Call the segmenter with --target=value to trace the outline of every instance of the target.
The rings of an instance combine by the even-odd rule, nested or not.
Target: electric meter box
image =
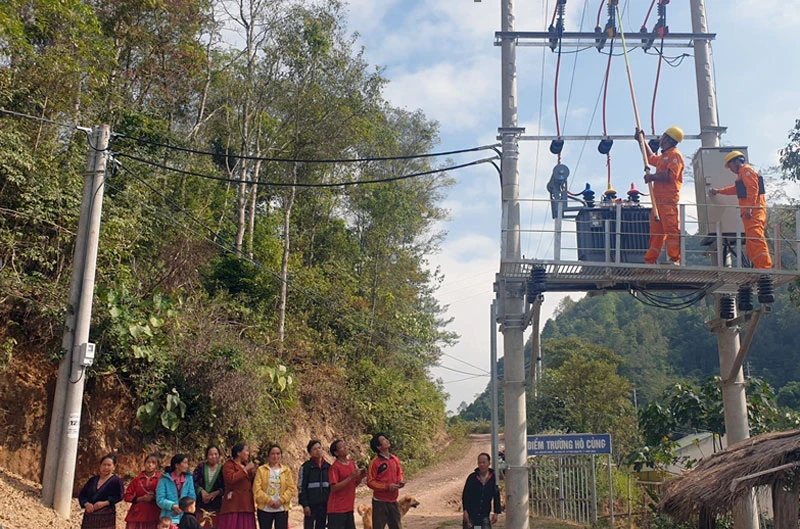
[[[93,365],[95,357],[95,344],[88,342],[80,345],[79,350],[78,360],[78,364],[82,367],[89,367]]]
[[[740,218],[737,196],[733,195],[719,195],[712,196],[708,193],[712,187],[718,189],[733,185],[738,176],[725,167],[725,157],[731,152],[737,150],[747,155],[747,147],[720,147],[716,148],[700,148],[695,154],[692,161],[695,184],[696,199],[699,229],[699,234],[704,236],[703,244],[711,245],[718,231],[722,236],[731,237],[736,237],[744,231]]]

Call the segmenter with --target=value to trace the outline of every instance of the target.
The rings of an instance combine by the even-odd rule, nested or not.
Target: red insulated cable
[[[597,15],[597,21],[596,26],[600,28],[600,23],[602,11],[606,3],[606,0],[601,0]]]
[[[603,134],[608,136],[607,127],[607,94],[610,75],[610,71],[611,63],[613,52],[613,41],[612,39],[605,75],[603,94],[602,118],[603,120]]]
[[[663,59],[663,39],[662,42],[662,48],[659,53],[659,59],[658,63],[657,72],[655,79],[653,96],[651,110],[651,124],[652,134],[655,135],[656,133],[655,120],[655,112],[657,96],[658,89]]]
[[[555,73],[554,96],[555,119],[557,136],[561,135],[559,118],[558,103],[558,93],[559,75],[561,59],[561,55],[559,52],[557,59],[556,69]]]
[[[652,0],[646,16],[644,21],[642,25],[642,28],[646,28],[647,24],[653,8],[656,2],[656,0]]]

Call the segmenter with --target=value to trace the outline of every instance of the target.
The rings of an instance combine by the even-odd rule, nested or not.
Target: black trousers
[[[266,512],[259,509],[257,513],[258,524],[260,529],[272,529],[273,523],[275,529],[288,529],[288,511],[276,512]]]
[[[304,516],[304,522],[303,520],[304,529],[325,529],[326,525],[327,511],[327,504],[317,504],[309,506],[311,512],[310,516]]]
[[[328,529],[356,529],[355,525],[354,512],[352,511],[345,513],[332,513],[328,514]]]
[[[477,517],[470,516],[470,520],[472,524],[472,529],[491,529],[490,516],[475,516]],[[466,522],[462,520],[462,529],[469,529]]]

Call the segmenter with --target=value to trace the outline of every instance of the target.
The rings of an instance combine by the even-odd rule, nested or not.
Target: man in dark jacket
[[[501,513],[500,494],[493,469],[490,468],[490,455],[482,452],[478,457],[478,467],[467,477],[462,495],[463,521],[463,529],[470,529],[477,528],[488,529],[497,521],[497,515]],[[494,507],[492,511],[492,502]]]
[[[320,440],[311,440],[306,447],[311,458],[301,466],[298,480],[299,502],[304,512],[304,529],[322,529],[326,528],[327,505],[330,489],[328,474],[330,465],[323,457],[322,446]]]

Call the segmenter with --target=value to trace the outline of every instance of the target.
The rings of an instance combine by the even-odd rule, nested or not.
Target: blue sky
[[[440,123],[441,151],[495,143],[500,119],[500,49],[494,46],[494,33],[500,29],[500,0],[350,0],[349,29],[358,33],[368,61],[383,68],[389,82],[384,95],[396,106],[423,112]],[[722,144],[748,146],[752,165],[763,168],[775,164],[791,128],[800,115],[800,61],[795,54],[795,31],[800,23],[800,2],[775,0],[706,0],[709,31],[718,35],[712,44],[720,125],[729,127]],[[433,369],[433,375],[443,380],[451,397],[448,407],[453,410],[462,401],[469,402],[487,386],[488,377],[469,378],[446,368],[477,374],[489,370],[489,306],[493,297],[492,284],[499,265],[500,191],[496,170],[488,164],[453,172],[457,182],[444,205],[450,210],[450,220],[441,227],[449,233],[439,255],[431,256],[431,265],[440,267],[446,278],[437,296],[455,322],[449,327],[461,335],[460,344],[446,350],[442,368]],[[563,135],[603,134],[600,107],[595,111],[608,57],[593,49],[562,55],[559,89],[560,121]],[[526,128],[526,135],[555,134],[554,101],[555,54],[547,48],[521,47],[517,49],[519,124]],[[699,133],[693,59],[688,58],[676,68],[663,65],[656,102],[655,125],[658,132],[672,125],[679,125],[689,134]],[[606,161],[594,142],[567,142],[562,159],[571,171],[570,189],[577,192],[588,182],[601,193],[606,187]],[[555,161],[545,142],[520,143],[520,198],[542,198]],[[607,106],[608,133],[632,134],[635,123],[623,56],[612,59]],[[648,134],[657,58],[634,49],[630,57],[641,121]],[[641,158],[633,141],[616,143],[612,151],[613,187],[623,195],[633,181],[643,190]],[[544,31],[549,23],[555,1],[516,0],[517,31]],[[566,8],[566,31],[590,30],[595,26],[598,9],[606,0],[568,0]],[[621,1],[625,33],[638,33],[650,4],[648,0]],[[690,32],[689,0],[671,0],[666,18],[671,32]],[[522,229],[547,230],[553,227],[542,202],[522,207]],[[522,253],[528,257],[547,256],[553,249],[549,234],[534,233],[522,237]],[[549,316],[564,295],[547,293],[544,313]],[[680,147],[687,160],[699,146],[699,141],[685,141]],[[693,180],[684,183],[684,201],[694,196]],[[693,50],[670,48],[664,54],[673,56]],[[647,25],[652,28],[657,18],[654,12]],[[607,16],[604,7],[600,24],[605,25]],[[457,163],[477,157],[455,157]]]

